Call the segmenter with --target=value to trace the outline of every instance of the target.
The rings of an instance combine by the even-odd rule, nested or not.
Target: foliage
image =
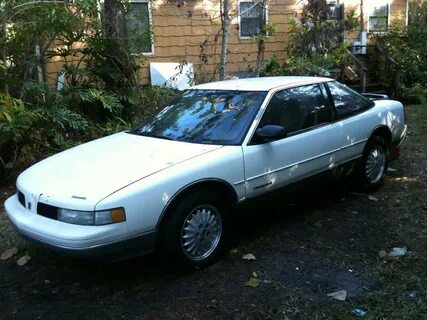
[[[331,49],[327,53],[323,54],[318,53],[295,55],[290,55],[285,61],[283,65],[279,63],[276,56],[273,56],[267,61],[265,70],[263,75],[266,76],[293,75],[301,76],[305,75],[310,76],[321,76],[339,78],[343,78],[342,70],[343,66],[350,64],[350,57],[347,48],[347,43],[343,44]]]
[[[0,92],[0,168],[0,177],[4,170],[11,167],[17,156],[17,143],[23,138],[24,138],[30,127],[32,120],[36,117],[33,113],[27,110],[21,100],[16,99],[5,93]]]
[[[343,70],[351,61],[350,56],[347,49],[348,43],[342,43],[340,38],[344,30],[352,29],[358,25],[358,20],[355,16],[354,10],[347,13],[344,21],[339,21],[330,19],[331,12],[325,0],[309,0],[303,8],[300,20],[292,19],[290,21],[289,41],[287,51],[287,58],[282,66],[276,56],[271,57],[267,62],[265,70],[263,75],[298,75],[325,76],[339,78],[343,78]]]
[[[277,32],[277,24],[269,22],[265,24],[265,32],[255,35],[254,38],[257,42],[262,41],[264,41],[268,39],[268,36],[270,36]]]
[[[0,176],[13,167],[26,163],[28,159],[32,162],[53,153],[94,138],[130,128],[147,116],[174,93],[174,90],[151,88],[143,89],[138,86],[137,71],[146,60],[132,52],[135,48],[131,47],[133,39],[143,46],[143,41],[151,41],[151,30],[132,31],[131,25],[126,25],[124,17],[132,14],[132,9],[127,0],[112,0],[104,1],[104,8],[108,7],[110,11],[100,14],[97,0],[54,1],[0,0],[0,95]],[[62,74],[62,88],[58,91],[49,84],[48,64],[54,59],[63,61]]]
[[[341,43],[342,37],[344,30],[350,30],[356,27],[358,23],[354,10],[348,12],[344,20],[342,21],[331,19],[331,11],[327,4],[326,0],[308,0],[303,8],[300,21],[291,18],[290,41],[288,49],[288,54],[293,55],[303,54],[309,56],[312,54],[324,54]]]
[[[401,94],[405,101],[405,102],[410,103],[420,104],[427,105],[427,90],[426,86],[419,83],[416,83],[409,86],[407,86],[403,85]]]
[[[407,95],[412,96],[415,92],[422,93],[421,87],[426,87],[427,83],[427,1],[419,0],[411,0],[409,8],[409,21],[408,26],[400,25],[395,25],[391,27],[389,31],[381,36],[379,40],[385,48],[394,58],[399,64],[399,70],[400,70],[403,95]],[[410,88],[414,86],[413,90]]]

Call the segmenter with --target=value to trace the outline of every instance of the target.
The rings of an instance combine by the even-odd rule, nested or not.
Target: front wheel
[[[363,155],[361,165],[356,175],[357,180],[364,191],[376,191],[384,182],[389,162],[389,148],[382,136],[372,136],[367,143]]]
[[[178,263],[180,268],[184,270],[188,270],[206,267],[215,261],[222,253],[225,247],[230,227],[230,216],[228,206],[214,193],[208,190],[195,192],[184,198],[173,208],[168,220],[163,231],[163,248],[168,259]]]

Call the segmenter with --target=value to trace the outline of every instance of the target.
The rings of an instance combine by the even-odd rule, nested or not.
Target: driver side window
[[[261,128],[266,125],[279,125],[285,127],[288,135],[324,123],[329,122],[331,118],[331,111],[318,84],[313,85],[303,86],[288,89],[275,93],[271,99],[263,116],[258,127]]]

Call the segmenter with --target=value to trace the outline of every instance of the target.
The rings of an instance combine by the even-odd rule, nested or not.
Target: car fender
[[[178,164],[174,166],[140,180],[124,188],[117,191],[101,201],[96,206],[96,210],[102,210],[114,207],[124,207],[126,212],[126,217],[129,236],[153,230],[157,228],[161,217],[170,203],[185,189],[206,179],[212,181],[220,181],[225,183],[233,189],[238,200],[244,199],[245,193],[243,159],[243,155],[241,146],[226,146],[224,147]]]

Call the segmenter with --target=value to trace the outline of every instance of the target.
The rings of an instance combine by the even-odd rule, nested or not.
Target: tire
[[[369,138],[369,139],[365,147],[360,165],[356,173],[355,178],[358,186],[365,192],[370,192],[378,190],[384,183],[386,173],[388,168],[390,157],[389,147],[382,136],[374,135]]]
[[[228,240],[231,222],[229,208],[223,199],[213,192],[208,190],[202,190],[190,194],[184,198],[173,207],[168,219],[162,231],[162,245],[166,260],[173,262],[173,265],[178,267],[180,271],[192,271],[203,268],[208,266],[218,259],[224,251]]]

